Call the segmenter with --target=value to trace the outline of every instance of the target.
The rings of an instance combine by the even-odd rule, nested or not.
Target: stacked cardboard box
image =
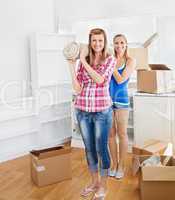
[[[135,58],[136,59],[137,79],[137,88],[138,92],[155,93],[164,93],[171,92],[175,90],[174,83],[173,71],[165,65],[163,64],[149,64],[148,59],[148,46],[156,39],[158,35],[159,34],[155,33],[141,46],[143,47],[135,48],[129,48],[129,54],[130,56]]]
[[[139,92],[154,93],[168,93],[173,91],[174,90],[173,77],[173,73],[166,65],[160,64],[149,64],[150,70],[138,70],[137,73],[137,89]]]

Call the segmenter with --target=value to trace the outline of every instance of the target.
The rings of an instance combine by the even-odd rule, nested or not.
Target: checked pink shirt
[[[110,107],[112,104],[111,98],[109,92],[109,83],[111,79],[111,77],[113,73],[114,67],[116,63],[116,59],[112,56],[108,56],[110,57],[107,57],[104,63],[97,67],[93,66],[92,66],[95,71],[104,77],[104,82],[100,84],[94,82],[80,62],[77,72],[77,78],[82,87],[82,89],[80,93],[76,95],[75,102],[75,108],[88,112],[99,112],[104,110]]]

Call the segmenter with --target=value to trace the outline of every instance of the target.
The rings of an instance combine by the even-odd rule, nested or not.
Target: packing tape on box
[[[35,168],[37,172],[45,171],[46,170],[44,166],[43,165],[37,166],[34,162],[33,164],[34,169]]]

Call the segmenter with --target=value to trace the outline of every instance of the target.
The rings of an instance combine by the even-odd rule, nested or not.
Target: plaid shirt
[[[99,84],[94,82],[93,80],[80,62],[77,72],[77,78],[82,88],[81,92],[76,96],[75,103],[75,108],[88,112],[99,112],[104,110],[110,107],[112,104],[111,98],[109,92],[109,83],[111,79],[111,77],[113,73],[114,67],[116,63],[115,58],[111,56],[109,56],[104,63],[97,67],[93,66],[91,67],[104,78],[104,82]]]

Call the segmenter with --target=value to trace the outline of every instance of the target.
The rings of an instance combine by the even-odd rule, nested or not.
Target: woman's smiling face
[[[117,37],[114,39],[114,48],[117,53],[124,53],[127,47],[127,44],[125,38],[124,38],[121,36]]]
[[[95,53],[98,53],[103,51],[104,47],[104,38],[103,34],[94,34],[93,36],[92,34],[91,41],[91,47]]]

